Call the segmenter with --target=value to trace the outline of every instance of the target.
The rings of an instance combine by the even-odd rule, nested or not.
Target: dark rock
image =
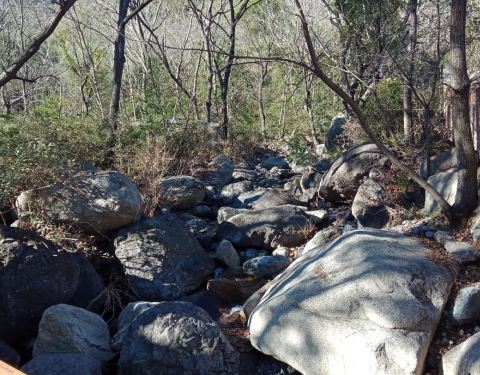
[[[5,342],[0,340],[0,361],[6,362],[8,364],[16,368],[19,365],[20,361],[20,357],[18,353],[11,347],[6,343]]]
[[[171,300],[192,293],[202,285],[213,271],[213,262],[205,252],[193,235],[185,230],[181,222],[175,215],[167,214],[143,220],[119,232],[114,243],[116,249],[115,254],[122,264],[132,289],[141,298],[147,300]]]
[[[191,208],[204,199],[206,192],[206,187],[201,181],[196,178],[189,176],[175,176],[173,177],[168,177],[161,180],[157,189],[161,204],[169,207],[175,210],[183,210]]]
[[[53,243],[30,231],[0,225],[0,302],[0,339],[4,340],[9,343],[20,341],[35,335],[41,317],[44,310],[53,305],[68,302],[74,295],[78,287],[80,270],[75,258],[70,254],[57,251]]]
[[[287,205],[270,208],[245,212],[236,215],[221,223],[218,228],[217,235],[220,239],[227,239],[235,245],[242,247],[254,247],[268,249],[273,249],[279,246],[293,247],[302,243],[305,239],[307,234],[307,230],[311,224],[304,211],[294,206]]]
[[[263,256],[254,258],[247,261],[243,264],[243,269],[244,273],[258,278],[270,278],[278,274],[288,267],[290,262],[286,256],[278,255],[271,256]]]
[[[390,215],[386,205],[386,195],[383,185],[375,179],[369,178],[360,185],[353,201],[351,210],[353,215],[361,227],[365,227],[381,229],[390,221]]]
[[[260,279],[238,279],[234,280],[223,278],[209,280],[207,286],[207,290],[214,292],[222,298],[226,303],[242,303],[265,284],[265,281]]]
[[[69,302],[69,304],[87,309],[94,312],[101,312],[105,305],[106,300],[105,287],[102,279],[85,255],[80,252],[74,254],[75,259],[77,262],[80,271],[78,285],[77,289],[73,297]]]
[[[363,144],[351,148],[335,161],[327,172],[323,176],[319,185],[318,192],[321,198],[331,202],[342,202],[349,201],[353,199],[360,185],[373,167],[382,167],[386,162],[379,149],[373,144]]]
[[[204,310],[187,302],[160,302],[158,305],[146,311],[134,320],[130,328],[120,355],[119,366],[119,374],[123,375],[186,374],[184,375],[238,374],[238,355],[223,334],[220,329]]]
[[[293,205],[304,206],[305,204],[299,201],[293,197],[283,192],[273,189],[269,190],[256,200],[253,204],[253,209],[264,209],[269,208],[286,205]]]
[[[35,357],[29,362],[23,366],[21,370],[28,375],[102,375],[101,367],[102,369],[101,362],[91,357],[91,356],[79,353],[46,353]]]

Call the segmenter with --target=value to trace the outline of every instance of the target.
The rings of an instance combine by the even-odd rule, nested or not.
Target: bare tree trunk
[[[417,0],[410,0],[407,7],[408,21],[408,28],[407,26],[408,38],[409,60],[406,80],[404,88],[403,105],[403,112],[404,134],[405,138],[409,144],[414,144],[413,119],[413,97],[412,88],[415,65],[415,60],[417,37]]]
[[[267,133],[266,116],[265,112],[264,103],[263,90],[268,72],[268,61],[265,64],[261,63],[261,75],[258,90],[258,104],[259,108],[260,120],[262,135],[265,142],[267,138]]]
[[[111,147],[115,144],[115,140],[117,129],[117,120],[120,106],[120,102],[123,72],[125,61],[125,31],[126,23],[123,22],[127,15],[130,0],[119,0],[117,31],[116,38],[114,44],[113,86],[108,119],[109,126],[108,141],[109,146]]]
[[[305,106],[308,116],[312,139],[316,148],[319,144],[317,134],[315,129],[313,109],[313,98],[312,87],[313,79],[312,75],[308,75],[308,71],[304,71],[305,95]]]
[[[466,0],[452,0],[451,7],[450,42],[451,46],[450,55],[450,63],[452,79],[451,84],[452,88],[451,97],[451,118],[453,129],[457,161],[457,165],[459,173],[458,189],[454,206],[456,213],[460,216],[465,216],[475,209],[477,201],[477,156],[474,150],[469,118],[469,97],[470,83],[467,71],[465,40],[466,4]]]

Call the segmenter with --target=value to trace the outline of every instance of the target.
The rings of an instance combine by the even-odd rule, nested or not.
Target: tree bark
[[[450,36],[450,52],[451,86],[452,90],[450,99],[451,113],[451,119],[453,130],[454,141],[456,150],[457,166],[459,171],[458,189],[454,205],[455,213],[459,216],[463,216],[467,215],[475,209],[477,201],[477,156],[473,144],[469,118],[469,98],[470,82],[467,71],[465,42],[466,0],[452,0],[451,7]]]
[[[414,144],[413,119],[413,95],[411,85],[412,87],[415,67],[415,60],[417,37],[417,12],[418,0],[410,0],[407,7],[408,21],[407,31],[408,35],[407,42],[408,40],[408,45],[409,57],[406,80],[404,88],[403,107],[403,112],[404,134],[406,141],[410,144]]]
[[[117,122],[120,105],[121,90],[123,73],[125,61],[125,31],[126,23],[122,22],[126,19],[130,0],[119,0],[119,9],[117,25],[117,34],[114,42],[113,73],[113,85],[108,120],[109,124],[108,143],[111,148],[114,145],[117,131]]]

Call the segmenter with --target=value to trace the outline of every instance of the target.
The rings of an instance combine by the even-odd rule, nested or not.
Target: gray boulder
[[[114,242],[116,256],[122,264],[132,290],[140,298],[146,300],[171,300],[193,292],[201,286],[213,271],[213,262],[205,252],[193,235],[186,231],[180,220],[172,213],[151,218],[147,218],[119,232]]]
[[[480,374],[480,333],[476,333],[460,344],[449,350],[442,358],[442,365],[443,375],[476,375]]]
[[[130,328],[120,355],[119,370],[119,375],[145,375],[168,374],[201,375],[228,374],[238,374],[238,356],[215,322],[208,315],[204,310],[187,302],[162,302],[146,311],[136,318]]]
[[[228,202],[230,202],[234,199],[238,197],[240,194],[253,190],[254,186],[253,182],[246,180],[242,181],[236,182],[224,186],[221,192],[221,196]]]
[[[461,289],[458,293],[455,300],[453,310],[453,319],[459,324],[463,324],[474,323],[480,320],[480,283],[475,283]]]
[[[219,155],[212,160],[209,164],[209,171],[210,171],[204,181],[206,185],[214,186],[218,188],[221,188],[229,183],[232,179],[234,167],[233,161],[225,155]]]
[[[232,268],[236,268],[240,266],[240,257],[230,241],[226,240],[222,240],[218,245],[216,251],[216,257],[221,261],[227,266]]]
[[[70,254],[57,251],[53,243],[30,231],[0,225],[0,339],[10,343],[23,340],[35,335],[42,314],[48,307],[71,300],[78,288],[80,270],[75,258]]]
[[[379,149],[373,144],[363,144],[350,149],[337,159],[323,176],[318,187],[318,195],[327,201],[336,202],[342,202],[352,200],[364,178],[368,176],[371,169],[381,167],[386,163],[386,159],[382,155]]]
[[[381,229],[389,222],[390,215],[385,203],[386,199],[384,188],[380,182],[373,178],[369,178],[364,182],[359,187],[352,204],[352,214],[355,218],[360,226]]]
[[[194,215],[201,218],[209,218],[213,216],[214,216],[214,214],[211,208],[208,206],[204,204],[200,204],[200,205],[195,206],[191,211],[193,215]]]
[[[140,301],[136,302],[131,302],[123,309],[118,318],[117,327],[117,332],[113,338],[112,343],[112,349],[119,351],[123,346],[125,340],[127,336],[128,330],[135,319],[139,316],[146,311],[159,304],[159,302],[151,302]]]
[[[223,206],[225,207],[220,207],[218,210],[217,217],[217,221],[219,224],[240,213],[248,211],[247,209],[229,207],[227,206]]]
[[[233,175],[233,179],[238,182],[239,181],[245,181],[243,180],[253,181],[257,178],[256,173],[254,170],[242,168],[239,168],[234,170]]]
[[[273,189],[271,189],[258,198],[252,205],[254,209],[264,209],[269,208],[286,205],[293,205],[304,206],[305,204],[299,201],[286,193]]]
[[[261,190],[256,190],[248,192],[243,193],[238,196],[236,200],[237,206],[242,207],[250,207],[260,198],[265,194],[267,190],[263,189],[259,189]]]
[[[191,208],[204,199],[206,192],[206,187],[201,181],[194,177],[188,176],[176,176],[164,178],[160,182],[157,191],[161,204],[165,205],[175,210],[185,210]]]
[[[458,188],[458,174],[459,172],[455,169],[451,169],[445,172],[440,172],[429,177],[427,182],[431,185],[446,199],[449,204],[454,204],[457,196]],[[432,195],[427,192],[425,194],[425,203],[424,210],[427,215],[431,215],[440,208],[437,203],[434,199]]]
[[[261,163],[261,167],[262,167],[269,170],[275,167],[279,169],[290,169],[290,167],[287,161],[282,157],[269,157]]]
[[[467,242],[460,241],[446,240],[443,244],[446,250],[452,255],[460,262],[464,264],[473,263],[480,259],[480,252],[478,249]]]
[[[243,270],[245,274],[253,276],[259,278],[270,278],[278,274],[288,267],[289,263],[289,259],[285,256],[281,255],[275,255],[271,256],[262,256],[251,259],[247,261],[243,265]]]
[[[343,114],[339,114],[332,119],[331,124],[327,132],[325,142],[325,147],[327,151],[330,151],[341,145],[339,138],[344,134],[347,117]]]
[[[102,375],[102,367],[100,361],[88,355],[77,353],[45,353],[35,357],[29,362],[23,366],[21,370],[28,375]]]
[[[69,304],[87,309],[94,312],[100,312],[104,307],[106,301],[105,286],[101,277],[84,254],[80,252],[74,254],[75,260],[76,260],[80,270],[77,290],[72,298],[69,302]]]
[[[203,247],[209,247],[212,245],[212,241],[215,236],[216,232],[216,228],[210,224],[205,220],[189,214],[182,214],[178,216],[182,221],[187,229],[191,232]]]
[[[455,149],[450,149],[430,157],[430,173],[427,173],[427,164],[425,156],[420,158],[419,169],[419,173],[422,178],[427,179],[432,175],[441,172],[445,172],[453,168],[457,168],[456,158],[455,153]]]
[[[110,336],[108,326],[101,317],[84,309],[78,307],[62,304],[49,307],[44,313],[40,322],[38,335],[33,350],[34,357],[44,353],[62,352],[79,353],[88,355],[104,363],[112,358],[113,354],[110,348]]]
[[[327,244],[342,234],[342,227],[330,227],[321,230],[315,234],[313,238],[309,240],[302,251],[302,255],[307,253],[313,249]]]
[[[222,239],[227,239],[235,245],[242,247],[254,247],[268,249],[273,249],[279,246],[293,247],[301,244],[306,238],[307,230],[311,224],[309,219],[304,211],[294,206],[287,205],[264,209],[245,212],[243,212],[230,218],[219,225],[217,232],[217,236]]]
[[[290,365],[303,374],[421,374],[427,352],[455,278],[455,271],[430,259],[430,251],[415,240],[396,233],[371,230],[367,231],[350,231],[326,246],[314,249],[291,264],[288,269],[276,278],[249,318],[250,338],[252,345],[265,354],[270,355]]]
[[[114,231],[140,219],[144,212],[145,204],[143,198],[134,183],[121,173],[114,171],[102,171],[98,172],[84,172],[52,186],[25,191],[17,198],[16,205],[20,218],[32,214],[52,223],[60,223],[68,226],[75,230],[87,235],[93,236],[96,240],[104,240]]]

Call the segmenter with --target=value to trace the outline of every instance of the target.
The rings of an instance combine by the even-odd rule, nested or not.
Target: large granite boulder
[[[52,186],[25,191],[17,198],[16,205],[20,218],[31,214],[38,216],[51,223],[65,224],[75,230],[103,241],[114,231],[140,219],[144,212],[145,206],[144,200],[134,183],[121,173],[114,171],[100,171],[98,172],[84,172]]]
[[[254,186],[253,182],[247,180],[243,180],[243,181],[236,182],[228,184],[229,185],[224,186],[221,192],[221,196],[223,197],[226,202],[230,202],[236,198],[240,195],[246,192],[253,190]]]
[[[303,206],[306,204],[299,201],[290,195],[284,192],[279,191],[275,189],[271,189],[258,198],[252,205],[254,209],[263,209],[275,207],[285,205],[294,205]]]
[[[120,354],[119,375],[145,375],[168,374],[201,375],[238,374],[238,356],[217,325],[204,310],[188,302],[162,302],[144,312],[134,320],[129,330]]]
[[[273,249],[279,246],[293,247],[301,244],[305,239],[309,228],[311,224],[310,220],[303,210],[295,206],[287,205],[270,208],[243,212],[229,218],[220,224],[217,231],[217,236],[222,239],[227,239],[233,244],[242,247],[254,247],[266,249]]]
[[[102,366],[100,361],[88,355],[79,353],[70,353],[64,352],[62,353],[47,353],[36,356],[29,362],[22,367],[21,371],[28,375],[102,375]]]
[[[161,180],[157,189],[160,201],[160,203],[169,207],[175,210],[183,210],[191,208],[204,199],[206,192],[206,187],[201,181],[194,177],[188,176],[176,176],[172,177],[168,177]]]
[[[120,231],[117,235],[114,242],[116,256],[122,264],[129,281],[132,291],[140,298],[146,300],[171,300],[193,292],[202,285],[213,271],[213,262],[203,249],[195,237],[187,231],[175,214],[167,214],[151,218],[147,218]]]
[[[64,304],[60,304],[48,308],[44,313],[40,322],[38,335],[33,350],[34,357],[44,353],[65,352],[86,354],[104,363],[112,358],[113,354],[110,348],[110,337],[108,325],[100,316],[81,308]]]
[[[459,173],[457,169],[451,169],[445,172],[440,172],[433,175],[428,178],[428,183],[434,187],[447,201],[450,204],[454,204],[457,196],[458,190],[458,181]],[[432,195],[427,192],[425,194],[425,203],[424,210],[426,214],[432,214],[439,209],[438,203],[434,199]]]
[[[443,375],[476,375],[480,374],[480,333],[476,333],[460,344],[449,350],[442,358],[442,365]]]
[[[45,309],[55,304],[68,302],[75,295],[79,282],[79,267],[74,257],[70,254],[57,251],[53,243],[30,231],[0,225],[0,339],[10,343],[23,340],[36,334],[38,324]]]
[[[146,311],[159,304],[159,302],[152,302],[138,301],[129,303],[121,312],[118,318],[117,323],[117,332],[113,338],[112,343],[112,348],[118,352],[123,346],[123,344],[128,334],[128,330],[135,319]]]
[[[363,181],[369,174],[370,170],[375,167],[382,167],[386,162],[379,149],[373,144],[363,144],[351,148],[335,161],[329,169],[323,176],[319,184],[318,193],[325,201],[338,202],[351,201],[354,197],[358,188]]]
[[[456,323],[461,324],[475,323],[480,321],[480,283],[474,283],[459,290],[455,299],[452,316]]]
[[[429,172],[427,166],[427,160],[425,157],[421,157],[419,161],[419,174],[422,178],[427,179],[432,175],[441,172],[445,172],[453,168],[457,168],[456,155],[455,149],[450,149],[430,157]]]
[[[334,149],[342,144],[340,139],[344,132],[347,118],[344,114],[337,114],[332,120],[329,128],[326,135],[325,142],[325,146],[327,151],[335,150]]]
[[[365,227],[381,229],[389,222],[390,215],[386,205],[386,196],[384,188],[380,181],[374,178],[369,178],[360,185],[353,201],[351,210],[353,215],[361,227]]]
[[[262,352],[289,364],[303,374],[422,374],[425,358],[455,278],[456,271],[432,260],[431,251],[415,240],[396,233],[381,231],[350,231],[328,245],[312,250],[295,261],[289,268],[276,278],[249,318],[250,338],[253,346]]]

